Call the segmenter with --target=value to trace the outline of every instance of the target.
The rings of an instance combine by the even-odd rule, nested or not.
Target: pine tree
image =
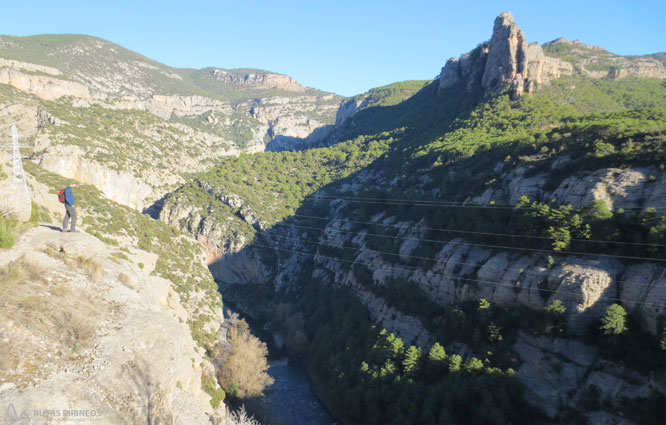
[[[390,356],[393,358],[398,358],[404,351],[404,342],[398,337],[397,337],[392,333],[387,337],[387,341],[389,345]]]
[[[449,356],[449,370],[452,372],[456,372],[460,371],[462,363],[462,358],[461,356],[457,354],[452,354],[454,355]]]
[[[408,350],[406,351],[405,356],[403,360],[403,367],[404,373],[411,373],[417,370],[419,366],[420,359],[422,355],[422,351],[420,347],[410,346]]]
[[[626,311],[620,304],[612,304],[606,309],[606,313],[602,319],[602,324],[600,328],[604,333],[606,335],[610,335],[615,337],[623,333],[627,330],[626,321]]]
[[[428,355],[428,362],[432,365],[441,365],[446,359],[446,353],[444,349],[440,344],[436,342],[431,348]]]

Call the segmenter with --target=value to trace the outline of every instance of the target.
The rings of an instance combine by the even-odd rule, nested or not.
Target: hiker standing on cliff
[[[77,212],[76,214],[75,200],[72,188],[77,186],[75,183],[70,183],[64,190],[64,201],[66,212],[63,222],[62,231],[65,232],[77,232],[76,230]],[[71,228],[67,230],[68,221],[71,219]]]

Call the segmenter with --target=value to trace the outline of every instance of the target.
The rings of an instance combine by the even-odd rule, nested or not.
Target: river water
[[[305,364],[301,361],[292,360],[285,356],[276,345],[272,333],[264,328],[260,322],[244,315],[240,315],[248,322],[253,334],[266,343],[269,351],[269,366],[268,373],[274,380],[274,384],[267,388],[263,398],[249,402],[246,407],[249,413],[254,414],[263,425],[329,425],[338,423],[329,414],[313,392],[311,382],[306,372]],[[228,308],[229,303],[225,303],[225,310],[233,311]]]
[[[268,372],[274,378],[275,382],[266,392],[265,396],[261,401],[263,408],[268,412],[271,424],[264,422],[263,425],[329,425],[335,422],[326,411],[312,391],[311,384],[302,364],[285,359],[272,362]]]

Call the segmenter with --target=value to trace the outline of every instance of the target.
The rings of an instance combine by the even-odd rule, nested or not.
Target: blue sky
[[[445,0],[321,1],[282,0],[152,1],[131,0],[101,1],[2,1],[3,16],[2,33],[21,36],[48,33],[80,33],[101,37],[173,67],[201,68],[208,66],[227,68],[247,67],[264,69],[289,75],[304,85],[349,96],[363,92],[371,88],[402,80],[434,78],[449,57],[459,56],[490,37],[494,18],[505,10],[510,10],[529,41],[542,43],[560,37],[579,39],[587,44],[600,45],[612,52],[625,55],[666,51],[666,1],[601,1],[589,0],[540,2],[536,1],[449,1]]]

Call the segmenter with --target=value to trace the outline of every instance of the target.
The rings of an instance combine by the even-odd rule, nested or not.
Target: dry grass
[[[0,269],[0,329],[4,329],[2,337],[8,339],[10,343],[0,343],[0,383],[10,381],[18,383],[30,381],[33,377],[48,374],[44,365],[51,355],[50,361],[54,360],[54,353],[68,353],[88,346],[96,332],[97,318],[104,314],[105,307],[103,301],[90,290],[75,289],[61,276],[31,260],[22,257]],[[47,280],[47,276],[52,276],[51,281]]]
[[[103,266],[102,261],[92,258],[80,256],[76,260],[75,265],[84,270],[88,273],[89,278],[95,283],[99,282],[103,276]]]
[[[52,257],[60,259],[66,264],[86,271],[89,277],[94,283],[98,283],[103,278],[103,264],[102,260],[94,258],[81,256],[75,257],[69,256],[60,246],[60,248],[52,244],[47,244],[43,252]]]
[[[7,218],[7,219],[11,218],[15,216],[15,211],[10,206],[6,205],[0,205],[0,218]]]
[[[135,289],[133,285],[131,283],[131,279],[129,275],[123,272],[121,272],[118,277],[119,281],[124,285],[131,289]]]

